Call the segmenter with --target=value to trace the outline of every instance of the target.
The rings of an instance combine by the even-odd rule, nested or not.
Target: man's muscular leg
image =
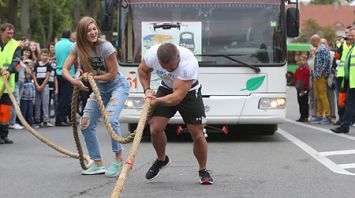
[[[167,142],[167,138],[165,133],[164,131],[166,127],[169,120],[169,118],[162,117],[158,116],[153,116],[150,121],[150,128],[151,140],[155,150],[156,151],[158,160],[163,161],[165,160],[166,155],[165,150]]]
[[[208,145],[203,133],[203,124],[190,124],[186,125],[188,126],[193,142],[193,151],[196,158],[199,164],[199,170],[203,170],[206,169]]]

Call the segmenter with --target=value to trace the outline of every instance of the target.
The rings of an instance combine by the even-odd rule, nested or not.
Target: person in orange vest
[[[15,88],[15,73],[17,69],[20,65],[21,55],[21,49],[19,46],[19,42],[13,39],[14,31],[14,26],[9,23],[5,23],[0,26],[0,37],[1,35],[0,43],[0,74],[1,72],[0,81],[0,89],[5,91],[0,99],[0,144],[11,144],[14,142],[8,138],[9,128],[9,124],[11,116],[11,112],[12,104],[7,91],[4,87],[4,79],[8,79],[9,84],[12,92],[14,92]]]

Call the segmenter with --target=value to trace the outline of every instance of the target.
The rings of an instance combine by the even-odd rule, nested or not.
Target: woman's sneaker
[[[82,175],[91,175],[104,174],[106,170],[104,166],[96,166],[96,165],[94,162],[89,168],[81,172]]]
[[[147,180],[151,180],[155,178],[159,175],[160,170],[168,166],[170,162],[169,158],[167,155],[164,161],[161,161],[157,159],[156,160],[150,168],[146,174],[146,176],[145,176]]]
[[[211,176],[210,177],[210,173],[206,170],[200,170],[199,173],[199,180],[200,184],[204,185],[208,185],[213,184],[213,180]]]
[[[106,170],[105,175],[105,176],[110,177],[117,177],[122,169],[123,167],[123,162],[119,163],[115,162],[113,162],[110,167]]]

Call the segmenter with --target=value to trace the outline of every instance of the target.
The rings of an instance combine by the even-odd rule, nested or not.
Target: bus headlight
[[[131,109],[141,109],[143,107],[144,103],[144,98],[140,97],[130,97],[126,100],[124,108]]]
[[[284,98],[261,98],[259,101],[259,109],[284,109],[286,105],[286,99]]]

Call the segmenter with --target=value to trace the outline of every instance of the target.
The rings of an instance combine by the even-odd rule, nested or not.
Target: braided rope
[[[124,183],[127,178],[129,173],[132,168],[138,149],[143,133],[145,127],[153,109],[151,105],[151,101],[150,99],[146,99],[141,113],[140,119],[137,126],[136,132],[128,157],[116,183],[116,184],[111,195],[111,198],[119,198],[121,193],[123,190]]]
[[[72,152],[61,147],[55,144],[47,138],[32,128],[27,122],[23,116],[21,111],[13,94],[12,93],[9,85],[6,78],[4,78],[4,84],[10,98],[14,107],[18,117],[21,122],[30,133],[38,139],[50,147],[59,152],[65,155],[75,158],[79,159],[80,155],[77,153]],[[86,167],[88,167],[92,162],[88,156],[84,155],[82,157],[86,164]]]
[[[135,134],[135,132],[132,133],[127,136],[128,137],[123,138],[117,135],[113,129],[110,122],[107,117],[105,107],[101,98],[100,93],[94,80],[92,76],[88,76],[88,80],[93,91],[95,95],[99,108],[101,112],[104,123],[109,133],[113,140],[120,143],[125,144],[132,142],[134,138]]]
[[[79,161],[81,166],[84,170],[88,168],[87,167],[84,161],[83,152],[78,132],[77,123],[76,111],[78,107],[78,97],[80,90],[78,87],[74,87],[73,94],[72,92],[71,110],[71,115],[73,134],[74,139],[77,149],[79,156]]]

